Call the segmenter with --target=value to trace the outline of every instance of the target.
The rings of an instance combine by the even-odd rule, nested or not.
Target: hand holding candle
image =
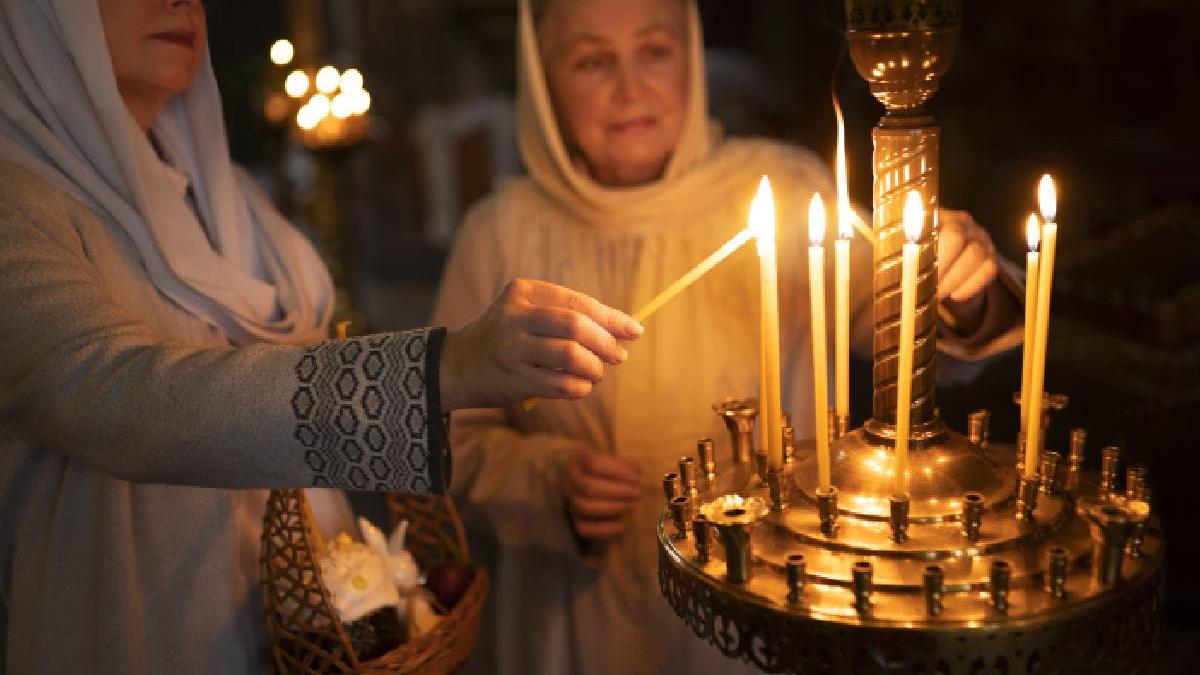
[[[916,191],[909,191],[904,206],[903,225],[906,241],[902,248],[900,335],[898,344],[897,401],[895,430],[894,493],[898,495],[908,494],[907,473],[911,407],[911,394],[915,325],[916,283],[919,261],[919,241],[924,224],[925,214],[920,193]]]
[[[1057,240],[1056,209],[1056,193],[1052,178],[1047,174],[1041,178],[1038,191],[1039,206],[1044,221],[1041,233],[1041,251],[1037,282],[1036,321],[1033,336],[1034,340],[1029,385],[1029,403],[1026,409],[1026,450],[1024,471],[1026,478],[1036,478],[1042,440],[1042,407],[1051,292]]]
[[[813,360],[816,450],[818,470],[818,482],[820,490],[827,490],[831,485],[831,466],[829,444],[829,426],[826,422],[828,411],[825,289],[824,284],[824,260],[825,208],[819,193],[815,193],[810,201],[809,212],[809,285],[810,293],[812,356]]]

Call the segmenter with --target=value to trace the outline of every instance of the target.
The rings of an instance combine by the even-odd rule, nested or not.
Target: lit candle
[[[902,247],[901,306],[897,374],[897,402],[895,432],[894,493],[898,495],[907,494],[907,471],[911,405],[911,392],[915,327],[916,284],[919,260],[919,241],[925,216],[921,195],[916,191],[909,191],[905,202],[903,214],[903,227],[906,240]]]
[[[1023,348],[1020,413],[1020,431],[1025,433],[1029,398],[1029,387],[1036,318],[1040,230],[1040,224],[1036,214],[1030,212],[1026,226],[1026,236],[1029,249],[1026,263],[1024,333],[1024,344]]]
[[[1055,188],[1052,178],[1047,174],[1041,178],[1038,190],[1039,207],[1043,220],[1041,236],[1041,253],[1038,274],[1036,320],[1033,336],[1034,342],[1030,367],[1029,404],[1026,410],[1026,439],[1025,478],[1036,478],[1042,440],[1041,436],[1042,402],[1044,390],[1044,382],[1050,303],[1057,237]]]
[[[824,491],[831,486],[829,445],[828,404],[828,393],[824,267],[825,208],[820,193],[815,193],[810,201],[809,212],[809,285],[810,293],[812,354],[813,362],[816,450],[819,487]]]
[[[835,413],[840,417],[849,417],[849,286],[850,240],[853,234],[853,212],[850,206],[848,194],[845,148],[844,119],[836,97],[834,101],[837,124],[837,145],[835,165],[837,200],[838,236],[834,243],[835,263]]]
[[[760,266],[762,334],[762,345],[763,357],[760,388],[760,421],[763,425],[768,460],[770,468],[783,468],[780,379],[780,349],[778,303],[778,285],[776,255],[776,229],[774,201],[769,181],[765,175],[761,179],[758,191],[750,207],[749,226],[755,233]]]

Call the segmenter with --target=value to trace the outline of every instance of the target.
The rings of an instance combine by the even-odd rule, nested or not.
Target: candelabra
[[[832,431],[832,488],[819,487],[813,442],[792,442],[790,429],[784,429],[784,468],[751,467],[755,401],[738,399],[713,406],[730,429],[730,450],[722,462],[710,438],[699,442],[699,467],[689,458],[663,480],[668,501],[658,528],[661,590],[671,606],[699,637],[769,673],[992,675],[1143,673],[1160,636],[1163,542],[1143,466],[1129,467],[1120,492],[1120,450],[1106,447],[1100,476],[1083,471],[1087,433],[1073,429],[1067,453],[1044,451],[1036,471],[1024,471],[1017,446],[991,440],[986,410],[971,414],[964,437],[938,419],[934,389],[938,129],[923,109],[949,66],[961,25],[959,0],[847,0],[848,38],[854,64],[886,111],[874,136],[874,392],[872,417],[860,429]],[[895,428],[902,197],[914,188],[924,197],[930,220],[920,243],[907,494],[895,494],[892,458]],[[1044,417],[1066,405],[1065,397],[1046,397]]]

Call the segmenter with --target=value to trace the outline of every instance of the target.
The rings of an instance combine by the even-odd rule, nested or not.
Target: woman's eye
[[[659,61],[667,59],[674,55],[674,47],[663,44],[649,44],[642,48],[643,55],[650,60],[655,61]]]
[[[576,60],[575,65],[575,69],[581,71],[593,71],[600,70],[606,67],[610,60],[608,56],[604,54],[589,54]]]

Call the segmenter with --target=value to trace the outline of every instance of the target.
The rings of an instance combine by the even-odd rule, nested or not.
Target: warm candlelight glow
[[[1038,191],[1038,197],[1039,209],[1045,222],[1054,222],[1056,217],[1056,192],[1053,180],[1049,174],[1044,174],[1039,182]]]
[[[835,176],[837,195],[837,213],[838,223],[837,234],[839,238],[848,239],[853,236],[853,220],[855,216],[851,208],[848,193],[846,153],[845,144],[845,126],[844,117],[838,100],[835,95],[833,99],[837,129],[837,144],[835,158]]]
[[[274,64],[282,66],[291,63],[294,57],[294,48],[291,42],[285,39],[281,39],[274,42],[270,49],[270,59]]]
[[[895,427],[894,494],[907,494],[908,451],[911,413],[911,394],[915,331],[916,284],[920,249],[918,242],[922,232],[925,213],[920,193],[914,190],[907,193],[903,214],[903,226],[907,241],[902,247],[900,333],[897,349],[896,422]]]
[[[837,132],[837,143],[835,155],[835,177],[837,196],[837,237],[834,242],[834,291],[835,353],[834,357],[835,373],[835,393],[834,410],[839,420],[849,420],[849,287],[850,241],[853,236],[854,223],[857,217],[850,205],[848,193],[848,174],[845,143],[845,120],[836,93],[833,100]]]
[[[826,222],[825,209],[822,197],[819,192],[813,194],[809,206],[808,227],[810,243],[815,246],[821,245],[825,240]]]
[[[761,179],[758,189],[750,207],[748,219],[749,228],[753,232],[756,239],[756,247],[760,256],[765,255],[769,247],[769,252],[773,255],[775,248],[775,224],[776,220],[773,194],[768,178],[764,175]]]
[[[825,307],[824,268],[825,209],[820,193],[814,193],[810,201],[809,214],[809,233],[811,244],[809,251],[809,280],[811,316],[810,325],[812,346],[816,453],[818,470],[818,487],[824,491],[831,486],[831,468],[829,444],[827,355],[826,346],[826,312]]]
[[[295,70],[288,75],[284,83],[285,92],[292,98],[299,98],[303,96],[307,93],[309,86],[309,79],[306,73],[300,70]]]
[[[1035,339],[1035,330],[1037,310],[1037,294],[1039,263],[1040,256],[1038,251],[1041,235],[1041,227],[1036,213],[1030,213],[1026,223],[1026,237],[1029,248],[1026,262],[1024,332],[1024,341],[1022,351],[1022,373],[1019,429],[1022,433],[1026,433],[1026,426],[1030,393],[1029,389]]]
[[[310,130],[315,128],[320,122],[323,116],[318,114],[317,110],[307,103],[299,109],[296,114],[296,120],[297,126],[304,130]]]
[[[1024,412],[1026,436],[1025,478],[1036,478],[1043,440],[1042,431],[1044,384],[1050,308],[1057,241],[1057,225],[1054,221],[1057,205],[1053,179],[1047,174],[1041,178],[1038,191],[1039,204],[1044,220],[1041,230],[1040,253],[1037,276],[1036,315],[1034,330],[1028,390],[1029,403]]]
[[[925,214],[921,195],[918,191],[912,190],[907,193],[903,211],[903,227],[906,239],[910,242],[915,242],[919,241],[923,227]]]
[[[1026,237],[1029,251],[1038,251],[1041,235],[1041,227],[1036,213],[1030,213],[1027,219],[1026,226]]]
[[[340,75],[337,69],[332,66],[328,65],[321,68],[316,75],[316,86],[319,91],[325,94],[330,94],[337,90],[340,80]]]
[[[343,72],[340,77],[340,89],[344,92],[354,92],[362,90],[364,85],[364,79],[360,71],[354,68],[350,68]]]
[[[760,418],[762,425],[764,442],[770,468],[781,468],[783,464],[782,449],[782,419],[780,381],[780,346],[777,263],[776,258],[776,231],[774,199],[768,178],[764,174],[750,209],[747,226],[755,233],[760,263],[762,358],[760,362]]]
[[[328,115],[330,111],[331,103],[329,98],[323,94],[317,94],[312,96],[307,105],[313,110],[313,114],[319,119]]]
[[[355,101],[353,95],[344,91],[337,94],[332,100],[330,106],[331,115],[340,119],[343,119],[355,114]]]

